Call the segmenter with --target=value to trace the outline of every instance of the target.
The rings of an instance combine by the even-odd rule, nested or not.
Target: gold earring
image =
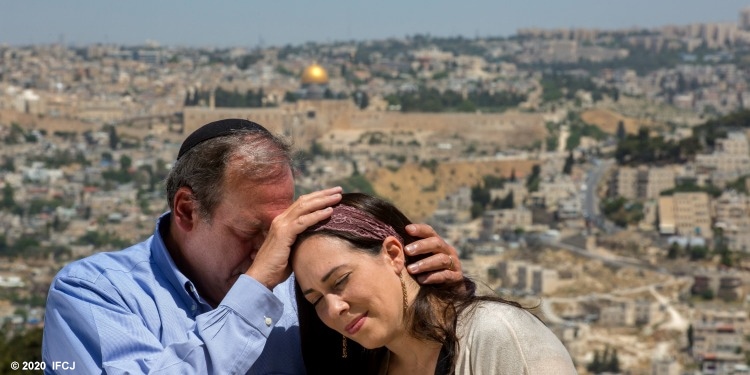
[[[348,355],[347,350],[347,340],[345,336],[343,334],[342,336],[342,358],[347,358]]]
[[[401,273],[399,273],[399,276],[401,284],[403,297],[403,307],[404,317],[405,319],[408,312],[408,303],[407,292],[405,284],[403,277]]]

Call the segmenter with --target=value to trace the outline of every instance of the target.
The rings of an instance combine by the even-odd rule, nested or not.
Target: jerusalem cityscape
[[[579,374],[750,374],[750,7],[726,16],[735,22],[709,22],[641,28],[519,28],[512,36],[436,36],[420,34],[381,39],[222,47],[173,46],[150,40],[134,46],[109,42],[81,44],[66,43],[8,44],[0,37],[0,191],[0,373],[12,374],[12,361],[40,361],[46,299],[53,278],[67,263],[98,253],[123,249],[152,236],[156,219],[169,209],[163,183],[186,136],[208,122],[230,118],[249,119],[292,141],[296,160],[295,191],[297,196],[332,186],[382,197],[402,209],[413,222],[430,224],[458,252],[464,273],[478,283],[477,293],[493,293],[531,308],[565,345]]]

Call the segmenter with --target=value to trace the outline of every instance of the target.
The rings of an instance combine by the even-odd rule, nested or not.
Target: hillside
[[[631,118],[610,110],[597,108],[584,111],[580,114],[581,119],[585,122],[589,124],[595,125],[605,132],[611,134],[616,134],[618,123],[622,121],[627,134],[636,134],[641,126],[650,127],[660,125],[660,124],[647,119]]]
[[[470,187],[479,183],[484,175],[501,175],[509,178],[514,169],[516,177],[521,178],[529,173],[533,166],[539,161],[523,160],[470,161],[442,163],[435,168],[434,173],[431,169],[415,164],[406,164],[395,172],[383,167],[368,174],[368,179],[372,184],[377,194],[391,201],[403,211],[412,221],[421,221],[430,216],[435,210],[439,201],[463,186]]]

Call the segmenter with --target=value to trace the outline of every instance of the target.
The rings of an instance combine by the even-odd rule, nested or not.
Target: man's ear
[[[186,232],[190,231],[194,227],[196,220],[199,220],[197,209],[197,204],[193,198],[193,194],[191,189],[187,187],[180,187],[176,193],[174,198],[172,215],[175,223],[184,231]]]
[[[398,239],[392,236],[388,236],[383,242],[382,249],[383,254],[388,264],[392,266],[396,274],[400,274],[403,270],[405,266],[405,259],[403,246]]]

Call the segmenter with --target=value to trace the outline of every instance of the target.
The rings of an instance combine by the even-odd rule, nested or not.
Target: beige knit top
[[[577,373],[568,351],[550,329],[528,311],[507,304],[492,302],[480,302],[477,306],[459,317],[457,331],[459,346],[456,362],[455,375],[571,375]],[[380,368],[380,374],[386,375],[388,366],[388,358],[387,354]]]

